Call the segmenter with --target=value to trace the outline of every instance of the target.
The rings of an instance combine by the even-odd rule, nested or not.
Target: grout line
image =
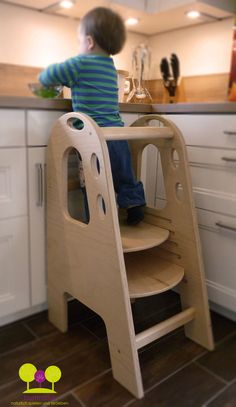
[[[54,400],[54,402],[63,401],[64,398],[71,395],[72,396],[79,402],[80,402],[80,403],[82,407],[86,407],[86,406],[76,395],[72,393],[72,390],[69,390],[67,391],[58,397],[57,396]],[[46,406],[46,404],[43,404],[42,407]]]
[[[59,329],[56,329],[56,330],[47,334],[42,336],[38,336],[38,337],[30,341],[20,345],[0,354],[0,358],[9,354],[13,353],[13,352],[24,348],[32,344],[34,344],[49,338],[54,335],[60,334],[60,333],[62,334]],[[72,326],[68,326],[68,333],[70,328],[74,328],[75,326],[79,326],[83,329],[85,330],[85,327],[80,325],[79,321],[78,323],[73,324]],[[89,332],[91,336],[91,332],[89,330]],[[86,331],[88,332],[88,328]],[[96,339],[98,339],[95,335]],[[100,338],[99,338],[100,340],[102,339]]]
[[[212,371],[208,368],[203,365],[202,365],[196,361],[193,362],[200,368],[220,381],[225,384],[225,385],[229,383],[229,382],[224,379],[220,376]]]
[[[202,405],[202,407],[207,407],[209,404],[210,403],[218,398],[218,396],[219,396],[226,391],[229,387],[235,383],[236,383],[236,379],[234,379],[234,380],[230,382],[225,386],[217,392]]]
[[[210,351],[209,351],[205,349],[204,348],[203,352],[198,355],[194,358],[191,360],[194,362],[199,361],[197,360],[204,356],[208,354]]]
[[[67,354],[62,356],[54,361],[54,363],[59,363],[67,358],[72,356],[75,353],[81,348],[81,345],[77,345],[72,351],[67,353]],[[83,350],[87,350],[92,347],[94,346],[98,346],[101,344],[102,340],[100,341],[94,342],[93,344],[89,344],[85,346],[83,346]],[[1,386],[0,384],[0,390],[4,389],[4,387],[6,387],[11,384],[15,382],[17,382],[17,380],[11,380],[6,383],[5,383]],[[39,340],[36,340],[32,342],[35,343],[39,342]],[[26,346],[27,346],[27,344],[20,347],[22,348]],[[16,348],[13,350],[21,348],[19,347],[20,348]]]
[[[33,335],[35,339],[39,339],[40,337],[28,326],[26,322],[22,322],[22,325]]]
[[[108,369],[107,369],[91,378],[86,381],[82,383],[78,386],[78,385],[72,389],[71,390],[72,394],[76,390],[78,390],[84,387],[94,381],[101,377],[106,375],[108,372],[112,372],[112,369],[110,368]]]
[[[93,377],[82,383],[78,386],[78,385],[67,391],[55,399],[55,401],[62,400],[68,395],[73,395],[73,397],[77,399],[82,405],[83,407],[87,407],[86,406],[80,398],[76,395],[75,391],[82,388],[100,377],[104,376],[106,374],[111,371],[111,368],[110,368],[98,374]]]
[[[71,393],[76,400],[80,403],[82,407],[86,407],[85,403],[74,393]]]
[[[151,386],[151,387],[144,391],[144,396],[150,392],[161,384],[168,380],[169,379],[173,376],[181,371],[187,367],[192,364],[192,359],[191,361],[184,364],[184,365],[177,369],[173,372],[162,379],[158,382]],[[127,407],[133,404],[136,400],[137,399],[134,399],[125,404],[123,407]]]
[[[11,349],[5,352],[1,353],[0,358],[1,359],[3,357],[7,356],[16,351],[21,350],[28,346],[32,344],[38,343],[41,340],[35,338],[30,341],[13,348],[14,349]]]
[[[18,382],[18,379],[13,379],[15,380],[12,380],[8,382],[1,385],[0,386],[0,392],[9,386],[13,384]]]
[[[234,331],[230,333],[223,338],[217,342],[215,348],[217,348],[226,341],[232,337],[236,336],[236,330],[234,330]]]

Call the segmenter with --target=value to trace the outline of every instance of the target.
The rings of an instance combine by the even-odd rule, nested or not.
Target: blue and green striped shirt
[[[39,79],[44,86],[48,86],[54,84],[61,84],[71,88],[72,102],[73,110],[87,114],[95,120],[99,126],[105,127],[112,126],[124,126],[119,113],[117,75],[112,57],[101,56],[93,54],[85,55],[80,55],[71,58],[62,63],[55,64],[51,65],[40,74]]]

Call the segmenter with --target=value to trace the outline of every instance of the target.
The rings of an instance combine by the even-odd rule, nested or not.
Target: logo
[[[57,366],[53,365],[48,367],[45,371],[37,369],[33,364],[29,363],[25,363],[20,367],[19,372],[19,376],[22,381],[26,383],[26,390],[22,394],[31,394],[36,393],[53,394],[57,393],[54,388],[54,384],[60,380],[61,376],[61,370]],[[42,388],[42,384],[46,381],[51,383],[51,388],[43,387]],[[34,387],[30,388],[30,383],[34,381],[38,382],[38,387]]]

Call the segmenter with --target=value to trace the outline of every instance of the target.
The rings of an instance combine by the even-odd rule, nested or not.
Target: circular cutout
[[[99,176],[100,172],[100,163],[98,158],[96,154],[94,152],[91,157],[91,166],[92,172],[95,178],[97,178]]]
[[[102,196],[103,195],[98,195],[97,199],[97,203],[99,215],[101,219],[104,219],[106,214],[106,207],[105,202]]]
[[[175,187],[175,191],[177,199],[182,202],[184,198],[184,193],[182,184],[178,182],[179,183],[176,183]]]
[[[178,168],[179,166],[179,155],[176,149],[172,149],[171,154],[172,163],[175,168]]]
[[[81,130],[83,129],[85,125],[83,121],[82,120],[75,117],[72,117],[67,120],[67,122],[68,126],[73,129],[76,130]]]
[[[159,123],[160,124],[158,120],[156,119],[150,119],[149,121],[148,119],[146,125],[148,126],[155,127],[159,127]]]

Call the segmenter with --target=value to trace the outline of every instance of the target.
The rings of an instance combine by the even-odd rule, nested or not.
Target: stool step
[[[167,261],[161,258],[154,252],[155,248],[140,252],[128,253],[125,254],[125,261],[126,267],[130,298],[136,298],[154,295],[168,290],[177,285],[182,279],[184,275],[184,269],[180,266]]]
[[[124,253],[133,252],[148,249],[157,246],[161,244],[167,240],[169,236],[169,231],[165,229],[143,222],[135,226],[131,226],[120,224],[120,230],[121,236],[123,249]]]
[[[160,323],[159,323],[152,327],[136,335],[136,342],[137,350],[148,344],[156,340],[170,332],[186,324],[195,318],[195,308],[191,307],[187,309]]]

